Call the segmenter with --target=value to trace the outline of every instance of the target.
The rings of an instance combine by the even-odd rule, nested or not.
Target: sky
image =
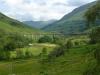
[[[31,21],[29,20],[37,21],[41,21],[54,20],[52,19],[56,20],[54,19],[58,20],[64,16],[64,15],[69,13],[70,12],[74,9],[78,7],[87,3],[89,3],[94,1],[96,0],[0,0],[0,12],[1,12],[10,17],[21,21]]]

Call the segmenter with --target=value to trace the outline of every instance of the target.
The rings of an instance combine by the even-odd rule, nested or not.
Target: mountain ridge
[[[66,15],[61,19],[58,21],[47,26],[43,28],[42,29],[42,30],[47,31],[59,32],[60,33],[66,34],[79,33],[84,32],[84,31],[86,28],[86,22],[84,16],[85,12],[92,6],[97,2],[95,1],[90,3],[89,3],[79,7],[75,9],[70,13]]]
[[[48,21],[23,21],[23,23],[31,27],[35,28],[40,29],[44,27],[49,25],[50,24],[55,22],[57,20],[50,20]]]
[[[17,20],[11,18],[7,16],[2,13],[0,13],[0,30],[7,32],[14,33],[20,33],[18,34],[23,33],[30,33],[39,32],[41,31],[35,28],[32,28]]]

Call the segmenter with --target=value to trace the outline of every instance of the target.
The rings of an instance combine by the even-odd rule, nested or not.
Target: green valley
[[[42,28],[44,24],[44,21],[23,21],[28,23],[25,23],[25,24],[17,20],[11,18],[7,16],[2,13],[0,13],[0,75],[100,75],[100,25],[100,1],[98,0],[84,5],[83,5],[75,9],[70,13],[64,16],[61,20],[53,22],[52,24],[48,25],[47,26],[48,22],[44,28]],[[22,7],[25,5],[25,8],[21,10],[24,10],[29,14],[27,15],[25,13],[21,13],[22,15],[26,15],[22,18],[28,17],[26,19],[30,20],[31,18],[36,20],[39,18],[45,20],[43,16],[43,12],[45,12],[46,19],[47,19],[54,16],[55,15],[57,16],[58,14],[53,14],[51,8],[50,11],[49,12],[53,15],[50,15],[46,16],[48,11],[43,10],[46,9],[45,4],[37,0],[37,4],[34,6],[33,4],[31,8],[27,3],[32,3],[27,1],[24,2],[23,0],[20,2],[19,0],[18,4],[19,4],[18,8],[23,1],[24,3]],[[58,0],[58,3],[54,4],[50,3],[53,5],[61,5],[65,6],[67,4],[60,3]],[[35,8],[36,11],[42,11],[41,16],[32,9],[34,9]],[[38,1],[40,6],[44,8],[42,9],[36,8],[37,7],[38,3]],[[10,6],[12,4],[16,5],[16,0],[15,2],[11,2]],[[31,10],[31,17],[29,13],[29,11],[30,10]],[[33,18],[32,14],[36,13]],[[35,23],[33,27],[34,22],[38,22],[40,23]],[[49,4],[47,7],[49,7],[50,8]],[[26,9],[27,9],[29,10],[27,12]],[[36,19],[36,14],[37,14],[37,18]],[[32,13],[33,10],[34,12],[35,13]],[[35,3],[33,0],[34,4],[36,4]],[[36,28],[39,28],[40,29],[36,29]],[[56,7],[55,10],[57,9],[58,10]],[[35,29],[34,26],[36,27]]]

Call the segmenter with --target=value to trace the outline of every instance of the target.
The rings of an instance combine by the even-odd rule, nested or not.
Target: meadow
[[[82,41],[86,40],[87,42],[88,38],[85,36],[74,36],[76,37],[65,38],[67,39],[63,42],[66,42],[71,39],[72,43],[72,45],[74,45],[73,43],[77,41],[77,42],[81,44],[77,44],[77,46],[73,46],[69,51],[64,54],[64,56],[60,56],[59,58],[53,59],[53,61],[44,63],[44,64],[40,62],[41,58],[42,57],[38,57],[42,52],[43,48],[46,48],[47,52],[47,55],[57,47],[59,46],[58,44],[48,43],[34,43],[30,45],[23,48],[18,48],[14,51],[11,51],[11,55],[10,57],[14,59],[15,60],[13,60],[1,61],[0,64],[0,75],[46,75],[44,74],[49,75],[62,75],[60,74],[65,75],[65,74],[70,75],[74,75],[75,72],[76,74],[77,75],[81,75],[85,70],[88,66],[90,61],[94,63],[95,62],[93,57],[89,57],[92,55],[90,54],[89,56],[88,51],[91,51],[87,49],[89,49],[91,48],[93,46],[89,46],[90,47],[90,48],[88,48],[88,44],[87,46],[86,44],[87,43]],[[25,59],[27,58],[22,59],[24,58],[19,59],[15,59],[13,58],[16,58],[17,54],[16,52],[17,50],[21,50],[24,55],[26,51],[27,51],[33,55],[31,58],[30,58]],[[61,40],[56,40],[59,41]],[[80,43],[81,42],[83,43]],[[90,60],[91,58],[91,61]]]
[[[66,52],[65,55],[55,59],[51,62],[48,62],[43,64],[39,62],[39,59],[33,58],[20,60],[10,61],[4,61],[0,62],[0,75],[66,75],[64,74],[69,75],[81,75],[88,69],[92,68],[96,62],[95,58],[93,56],[93,52],[91,52],[91,48],[96,47],[94,46],[90,46],[86,45],[84,46],[80,46],[76,48],[71,48],[69,53]]]

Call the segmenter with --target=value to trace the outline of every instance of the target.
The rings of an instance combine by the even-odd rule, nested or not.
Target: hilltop
[[[31,27],[35,28],[40,29],[44,27],[49,25],[50,24],[55,22],[57,20],[51,20],[47,21],[25,21],[22,23],[26,24]]]

